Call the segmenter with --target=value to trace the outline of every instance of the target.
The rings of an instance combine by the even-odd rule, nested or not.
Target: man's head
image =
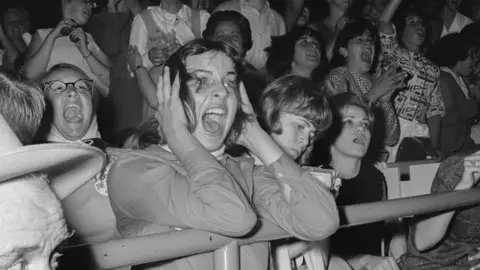
[[[20,140],[22,144],[30,144],[40,125],[45,106],[43,94],[37,84],[29,80],[23,76],[15,72],[6,69],[0,68],[0,112],[3,116],[16,135]]]
[[[42,174],[32,174],[5,181],[0,183],[0,269],[29,269],[46,270],[55,269],[57,265],[56,261],[59,256],[59,254],[53,252],[59,244],[68,237],[67,228],[60,202],[50,187],[46,176]]]

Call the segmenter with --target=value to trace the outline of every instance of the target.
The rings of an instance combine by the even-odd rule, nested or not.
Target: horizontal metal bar
[[[98,269],[106,269],[152,262],[213,251],[223,247],[233,241],[238,241],[239,246],[243,245],[291,237],[287,233],[269,221],[261,220],[262,224],[257,232],[246,238],[234,239],[203,231],[193,230],[186,230],[175,232],[113,240],[102,243],[68,248],[79,252],[83,249],[87,249],[97,263]],[[347,227],[408,216],[443,211],[467,206],[480,204],[480,189],[471,189],[469,190],[438,194],[428,195],[378,202],[347,206],[340,209],[344,212],[347,222],[341,227]]]

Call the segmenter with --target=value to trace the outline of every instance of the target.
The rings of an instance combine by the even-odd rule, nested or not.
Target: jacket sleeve
[[[231,175],[221,164],[214,162],[201,161],[195,151],[188,157],[197,161],[195,167],[186,169],[192,173],[188,176],[163,160],[152,157],[148,158],[140,158],[136,155],[131,154],[118,160],[113,166],[109,174],[108,192],[113,204],[127,215],[137,219],[143,220],[162,225],[184,228],[189,227],[233,237],[238,237],[247,234],[257,222],[257,218],[244,194]]]
[[[261,216],[274,222],[293,236],[303,240],[312,241],[322,240],[333,234],[339,226],[339,216],[335,201],[330,191],[319,181],[292,160],[288,158],[283,154],[277,161],[270,165],[265,167],[258,167],[255,172],[254,187],[254,200],[257,210]]]

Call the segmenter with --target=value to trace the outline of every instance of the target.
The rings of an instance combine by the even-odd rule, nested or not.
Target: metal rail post
[[[233,241],[222,248],[215,251],[214,254],[214,270],[240,270],[240,259],[239,246],[237,241]]]

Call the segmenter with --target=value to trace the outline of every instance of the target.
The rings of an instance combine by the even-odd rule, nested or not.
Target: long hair
[[[190,132],[193,132],[198,122],[195,115],[188,112],[195,112],[195,104],[187,83],[192,79],[191,75],[186,71],[186,61],[187,57],[202,54],[208,52],[216,52],[223,53],[232,59],[237,73],[237,86],[241,82],[243,75],[243,67],[240,61],[240,56],[236,50],[228,44],[218,41],[214,41],[203,39],[198,39],[190,42],[183,46],[170,56],[166,63],[170,70],[170,77],[172,84],[177,74],[179,75],[180,83],[179,97],[182,102],[185,113],[187,117],[187,127]],[[153,144],[165,144],[166,141],[163,135],[159,132],[159,128],[160,123],[153,117],[143,123],[139,126],[129,140],[130,148],[143,149]],[[235,119],[225,142],[227,146],[233,145],[244,127],[244,123],[253,119],[253,115],[248,115],[244,113],[240,105],[240,95],[238,87],[235,92],[239,101],[239,105],[236,112]]]

